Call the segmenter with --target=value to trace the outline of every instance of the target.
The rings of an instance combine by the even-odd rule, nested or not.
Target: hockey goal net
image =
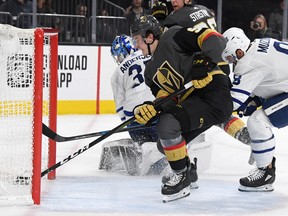
[[[42,135],[42,122],[55,131],[56,131],[57,76],[58,42],[58,33],[52,29],[21,29],[8,25],[0,24],[0,134],[0,204],[16,205],[23,204],[40,204],[41,182],[41,171],[46,169],[55,163],[56,148],[55,143]],[[48,175],[49,179],[55,179],[55,171]]]

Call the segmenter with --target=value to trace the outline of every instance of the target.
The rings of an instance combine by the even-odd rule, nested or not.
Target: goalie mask
[[[116,36],[116,37],[112,43],[110,52],[113,58],[116,62],[117,64],[121,64],[121,62],[123,62],[125,58],[129,56],[129,55],[133,53],[138,49],[136,49],[134,40],[130,37],[124,34],[120,36]]]
[[[227,39],[227,43],[225,48],[222,54],[222,59],[227,62],[229,63],[233,63],[239,60],[237,57],[236,52],[236,51],[240,49],[244,52],[244,55],[248,49],[250,45],[250,40],[245,34],[243,30],[239,28],[234,27],[227,30],[223,33],[223,36]]]

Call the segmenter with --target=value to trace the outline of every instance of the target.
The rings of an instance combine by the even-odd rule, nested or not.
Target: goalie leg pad
[[[129,131],[128,131],[131,138],[135,141],[139,143],[139,145],[142,145],[143,143],[150,142],[156,142],[158,138],[158,136],[156,130],[156,125],[155,127],[144,129]],[[136,122],[134,122],[130,124],[129,127],[137,126],[140,125]]]
[[[120,140],[108,142],[103,144],[102,148],[102,152],[100,160],[99,167],[100,170],[113,171],[125,171],[129,174],[131,175],[135,175],[139,174],[140,170],[140,165],[142,161],[142,156],[141,149],[138,144],[139,143],[135,142],[131,139],[122,139]]]

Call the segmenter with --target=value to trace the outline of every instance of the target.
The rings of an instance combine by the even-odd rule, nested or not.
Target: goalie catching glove
[[[140,124],[146,124],[154,120],[154,118],[157,114],[158,113],[154,107],[154,106],[153,102],[147,101],[149,102],[144,102],[144,104],[136,106],[133,111],[137,122]]]
[[[260,97],[256,96],[252,97],[251,96],[236,110],[238,115],[240,118],[244,116],[250,116],[254,113],[253,112],[257,110],[257,108],[261,106],[264,101],[264,99]]]

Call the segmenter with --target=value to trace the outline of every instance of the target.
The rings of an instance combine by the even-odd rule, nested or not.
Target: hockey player
[[[234,109],[241,115],[249,116],[247,122],[248,130],[252,140],[251,145],[254,158],[256,162],[257,168],[246,177],[240,179],[239,191],[273,191],[273,184],[275,180],[275,159],[274,155],[275,149],[275,138],[271,128],[274,127],[281,128],[288,125],[288,118],[287,120],[288,108],[287,104],[288,98],[288,75],[285,62],[288,61],[288,43],[269,38],[255,39],[252,44],[241,28],[230,28],[222,34],[228,41],[222,56],[228,63],[235,63],[233,88],[230,90],[233,98]]]
[[[179,25],[183,27],[204,28],[217,29],[217,25],[213,14],[206,6],[196,4],[193,0],[170,0],[174,11],[167,16],[165,20],[163,25],[169,28],[176,25]],[[224,130],[228,134],[246,145],[250,145],[251,141],[247,128],[242,120],[234,116],[230,116],[230,118],[225,122],[218,125],[217,126]],[[219,56],[215,61],[224,73],[225,72],[228,76],[230,73],[230,68],[228,63],[227,63]],[[248,163],[253,165],[254,161],[251,153]]]
[[[111,84],[114,100],[116,107],[116,111],[121,120],[125,121],[134,116],[133,110],[136,105],[141,104],[146,100],[153,100],[155,99],[150,90],[145,84],[144,77],[145,64],[150,60],[150,56],[144,57],[141,52],[135,48],[135,43],[131,37],[124,34],[116,37],[112,43],[110,52],[112,57],[118,65],[111,78]],[[99,169],[114,170],[123,170],[132,175],[141,174],[140,166],[142,159],[142,150],[140,146],[144,143],[149,142],[156,142],[158,138],[155,127],[127,131],[132,139],[121,139],[103,144],[100,162]],[[140,124],[133,122],[127,127],[134,127]]]
[[[147,100],[154,100],[155,98],[152,94],[150,90],[145,84],[144,80],[144,76],[145,64],[150,60],[150,56],[144,57],[141,51],[136,49],[134,42],[130,36],[124,35],[117,36],[112,43],[111,48],[111,55],[115,60],[118,65],[111,78],[111,84],[114,100],[116,107],[116,111],[122,121],[125,121],[134,116],[133,111],[135,106],[142,103]],[[148,129],[144,129],[133,131],[128,131],[132,139],[140,144],[147,142],[156,142],[158,138],[154,127]],[[138,124],[136,122],[129,126],[135,126]]]
[[[208,8],[202,5],[199,5],[195,4],[192,0],[172,0],[171,3],[173,8],[173,12],[169,14],[166,18],[163,25],[169,28],[176,25],[179,25],[183,27],[196,27],[201,28],[205,27],[207,28],[216,29],[217,25],[215,20],[214,15]]]
[[[131,32],[136,42],[136,47],[142,51],[144,56],[153,55],[146,67],[145,72],[145,82],[150,88],[153,94],[156,98],[154,102],[148,102],[138,106],[133,110],[137,121],[142,124],[147,124],[155,118],[159,113],[159,117],[156,125],[157,133],[167,159],[171,168],[175,173],[174,177],[164,184],[161,191],[163,195],[163,202],[166,202],[185,197],[190,194],[190,190],[189,186],[191,182],[188,165],[190,164],[186,149],[186,144],[200,134],[214,125],[219,124],[227,120],[232,112],[232,103],[229,86],[229,77],[225,75],[213,61],[215,57],[221,56],[221,54],[226,42],[222,35],[214,30],[205,28],[194,31],[190,28],[182,28],[179,26],[172,27],[162,35],[160,23],[153,16],[149,15],[140,17],[131,27]],[[173,92],[182,88],[188,81],[193,83],[194,87],[189,90],[181,97],[172,99],[155,109],[154,105],[159,100],[168,96]],[[189,139],[185,138],[189,133]]]
[[[111,85],[117,113],[122,121],[124,121],[134,116],[133,111],[134,107],[148,100],[154,100],[155,98],[152,94],[150,89],[146,85],[144,81],[144,76],[145,64],[150,60],[151,56],[144,57],[141,51],[136,49],[134,42],[128,35],[120,35],[115,38],[111,46],[111,55],[118,65],[111,78]],[[153,128],[129,131],[132,140],[126,139],[118,140],[117,142],[104,144],[102,154],[100,161],[100,169],[108,168],[109,169],[125,169],[128,173],[133,175],[141,173],[139,170],[139,164],[145,161],[139,161],[139,157],[142,153],[144,154],[147,150],[152,151],[148,146],[142,146],[142,151],[137,144],[141,145],[147,142],[157,142],[158,137],[154,126]],[[160,159],[155,161],[149,161],[150,166],[144,174],[161,174],[168,164],[160,155]],[[192,181],[190,187],[194,189],[198,188],[197,182],[198,178],[197,171],[197,162],[191,163],[190,172]],[[159,158],[156,151],[153,156],[149,155],[153,158]],[[137,126],[138,122],[134,122],[129,126]],[[124,166],[120,165],[121,160],[125,160]],[[122,158],[121,158],[121,154],[129,155]],[[201,140],[195,140],[195,142],[201,142]],[[144,170],[143,165],[142,168]]]

